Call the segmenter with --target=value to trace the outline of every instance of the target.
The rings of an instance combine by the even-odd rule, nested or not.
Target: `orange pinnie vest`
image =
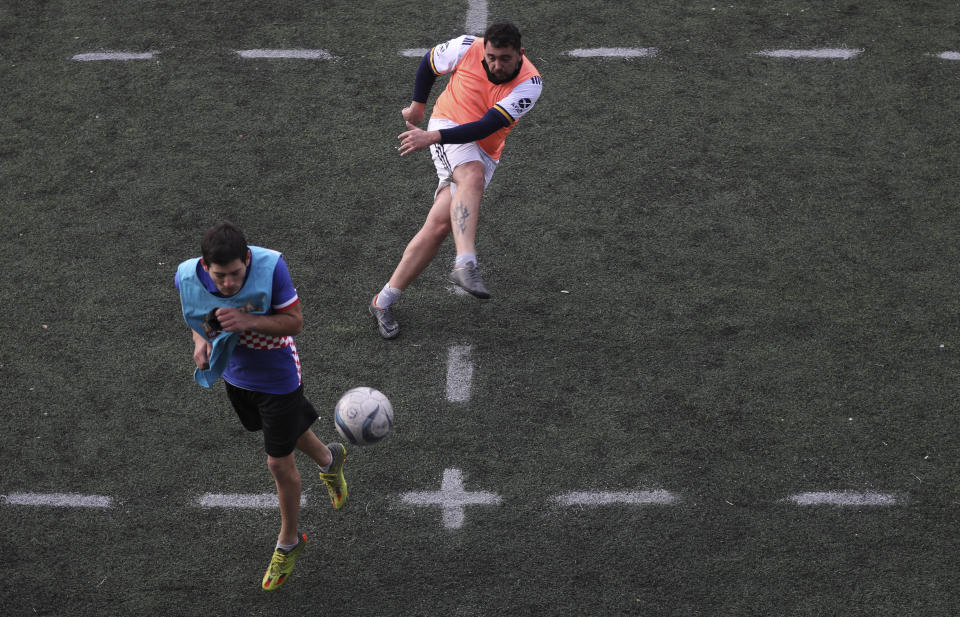
[[[507,96],[517,85],[540,74],[532,62],[524,54],[521,70],[513,80],[502,84],[494,84],[489,81],[482,63],[484,56],[484,39],[478,37],[471,45],[456,67],[446,87],[437,100],[432,111],[432,117],[450,120],[460,125],[480,120],[490,108],[495,107],[511,123],[487,137],[477,141],[478,145],[495,160],[499,160],[503,149],[506,137],[516,124],[512,116],[496,103]]]

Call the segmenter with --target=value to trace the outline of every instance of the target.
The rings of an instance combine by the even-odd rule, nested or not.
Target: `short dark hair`
[[[222,266],[228,265],[237,259],[246,260],[248,248],[243,232],[234,224],[224,221],[210,228],[205,234],[201,242],[201,251],[204,261],[207,265],[216,264]]]
[[[520,31],[512,23],[504,22],[499,22],[491,25],[487,28],[484,34],[484,41],[497,48],[508,47],[512,47],[518,51],[522,48]]]

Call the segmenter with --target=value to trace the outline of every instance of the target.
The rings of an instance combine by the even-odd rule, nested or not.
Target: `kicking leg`
[[[343,472],[343,468],[346,457],[346,449],[342,444],[334,443],[326,445],[309,429],[298,438],[296,448],[305,453],[312,458],[320,468],[320,478],[327,487],[334,509],[341,509],[348,498],[348,488]]]
[[[448,185],[439,191],[422,227],[408,244],[399,263],[391,277],[388,283],[390,287],[403,290],[416,279],[435,257],[442,243],[451,230],[451,195],[450,188]]]
[[[383,290],[373,298],[369,310],[376,320],[381,336],[386,339],[395,338],[399,333],[399,325],[393,315],[391,306],[401,292],[419,276],[436,255],[442,243],[450,232],[450,188],[448,186],[438,191],[433,204],[422,227],[408,244],[399,263]]]

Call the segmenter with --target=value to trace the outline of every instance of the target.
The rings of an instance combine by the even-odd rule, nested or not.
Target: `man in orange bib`
[[[401,112],[408,130],[398,136],[401,157],[429,147],[440,180],[432,206],[423,225],[407,246],[398,265],[386,285],[373,299],[369,307],[382,337],[392,339],[400,333],[391,307],[401,293],[432,261],[446,237],[452,232],[457,252],[456,261],[448,279],[476,297],[484,299],[491,297],[477,269],[475,241],[481,197],[498,164],[506,137],[521,117],[530,111],[540,96],[542,85],[540,74],[524,53],[519,30],[509,22],[490,25],[482,38],[463,35],[434,47],[422,58],[416,77],[412,102]],[[425,117],[425,105],[437,76],[452,73],[447,86],[436,101],[426,131],[417,127]]]

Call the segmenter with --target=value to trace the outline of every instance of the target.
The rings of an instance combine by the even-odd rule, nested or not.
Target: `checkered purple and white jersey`
[[[271,336],[249,331],[242,333],[222,376],[224,380],[237,387],[249,390],[273,394],[286,394],[297,389],[302,384],[302,377],[300,359],[292,336]],[[271,308],[264,314],[273,314],[287,310],[300,302],[284,259],[280,256],[273,273]],[[198,262],[197,273],[199,279],[211,294],[221,296],[209,275]],[[175,281],[179,290],[179,281]]]

